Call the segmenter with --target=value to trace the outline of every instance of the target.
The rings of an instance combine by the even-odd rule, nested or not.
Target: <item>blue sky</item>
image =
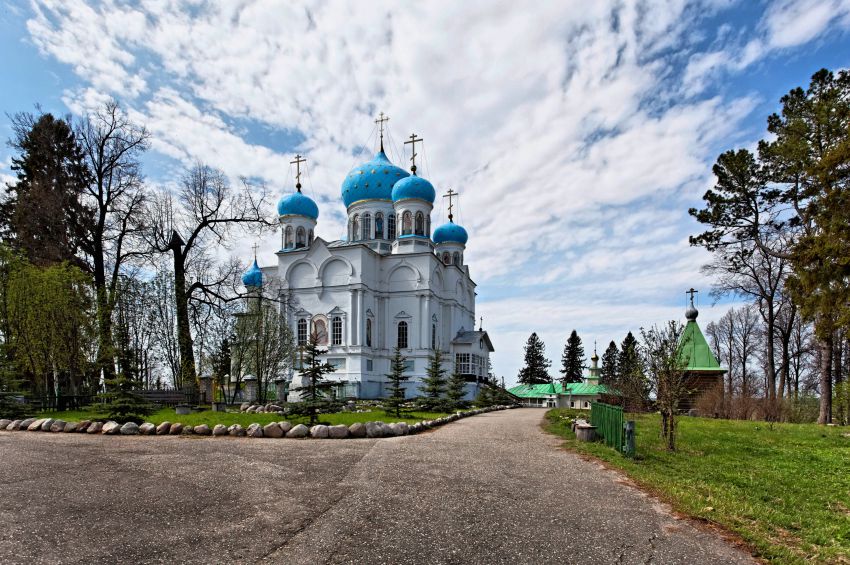
[[[496,346],[494,369],[511,383],[521,362],[522,347],[530,331],[541,333],[555,366],[568,333],[577,328],[588,350],[647,325],[682,316],[686,288],[702,289],[701,323],[720,317],[732,299],[715,304],[707,296],[711,283],[699,272],[707,254],[688,246],[686,237],[700,229],[686,214],[713,182],[711,164],[723,149],[752,145],[763,135],[766,116],[777,109],[779,98],[820,68],[846,68],[850,51],[850,0],[699,1],[550,2],[531,10],[517,2],[412,2],[307,4],[275,1],[205,2],[38,0],[0,3],[0,46],[5,76],[0,93],[0,109],[10,113],[40,106],[55,113],[80,113],[113,96],[154,134],[144,169],[151,184],[168,186],[186,165],[201,159],[234,177],[252,176],[282,195],[294,188],[289,162],[296,151],[309,157],[306,190],[320,205],[318,236],[339,239],[345,222],[338,188],[347,171],[376,146],[372,119],[379,110],[390,114],[390,157],[403,163],[400,140],[414,131],[425,138],[423,173],[441,193],[450,187],[462,193],[457,218],[470,232],[467,259],[478,288],[478,311]],[[276,234],[260,242],[260,264],[271,264],[279,242]],[[236,241],[228,253],[247,259],[253,240]],[[0,178],[10,179],[8,147],[0,147]],[[435,203],[434,224],[445,221],[444,205]],[[0,137],[9,138],[8,118],[0,116]]]

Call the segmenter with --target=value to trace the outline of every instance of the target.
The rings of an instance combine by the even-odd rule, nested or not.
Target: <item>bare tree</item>
[[[130,121],[117,102],[109,100],[101,109],[87,115],[77,123],[76,135],[91,173],[91,181],[86,187],[87,199],[92,205],[94,214],[90,240],[92,268],[96,294],[98,333],[98,363],[107,380],[113,377],[115,369],[115,351],[113,343],[112,313],[116,303],[120,276],[126,263],[134,257],[145,254],[148,248],[142,244],[143,216],[145,194],[139,162],[140,155],[147,149],[149,134],[145,128]]]
[[[256,234],[276,224],[266,219],[267,196],[264,187],[253,188],[244,180],[240,189],[233,189],[222,172],[198,163],[187,171],[182,178],[176,196],[161,194],[149,208],[150,229],[148,233],[153,248],[160,253],[171,253],[173,262],[175,314],[177,325],[177,343],[180,356],[180,370],[176,385],[181,387],[193,384],[196,377],[196,369],[189,311],[190,304],[205,303],[212,306],[238,298],[238,276],[241,269],[237,260],[218,262],[215,255],[229,248],[231,234],[237,230]]]
[[[648,330],[641,329],[642,340],[641,349],[647,377],[655,394],[662,420],[661,433],[668,451],[676,451],[676,417],[680,401],[692,391],[686,371],[689,360],[683,352],[689,351],[687,344],[681,343],[684,326],[674,320],[661,327],[655,326]]]

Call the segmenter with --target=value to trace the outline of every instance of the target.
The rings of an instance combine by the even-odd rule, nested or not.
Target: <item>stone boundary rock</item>
[[[499,410],[517,408],[517,405],[501,405],[458,412],[433,420],[421,421],[414,424],[402,422],[389,423],[378,421],[357,423],[347,426],[343,424],[329,426],[321,424],[310,427],[303,424],[293,425],[287,421],[265,424],[253,423],[244,429],[239,423],[227,427],[219,423],[211,428],[206,424],[195,426],[186,426],[178,422],[163,422],[158,425],[150,423],[137,424],[130,422],[122,425],[112,421],[103,423],[90,421],[72,422],[49,418],[16,420],[0,419],[0,431],[37,431],[57,433],[82,433],[108,435],[190,435],[210,437],[221,437],[226,436],[276,439],[283,438],[337,439],[356,438],[383,438],[410,435],[436,428],[463,418]]]

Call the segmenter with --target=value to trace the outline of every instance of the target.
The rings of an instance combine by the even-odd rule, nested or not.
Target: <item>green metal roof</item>
[[[608,393],[608,389],[604,385],[581,383],[568,383],[565,388],[560,382],[550,383],[530,385],[518,385],[507,390],[512,394],[521,398],[543,398],[548,396],[560,394],[581,395],[592,395]]]
[[[680,343],[680,357],[683,361],[687,361],[687,370],[692,371],[715,372],[726,372],[720,366],[698,325],[695,320],[689,320],[685,326]]]

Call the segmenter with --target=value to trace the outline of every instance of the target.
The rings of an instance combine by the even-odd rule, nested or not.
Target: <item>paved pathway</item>
[[[753,563],[750,558],[721,539],[671,516],[661,505],[618,480],[620,476],[558,448],[558,440],[539,429],[543,410],[521,409],[470,417],[426,434],[382,440],[308,441],[173,437],[109,437],[0,431],[0,563],[176,563],[180,562],[371,563],[651,563],[664,564]]]

